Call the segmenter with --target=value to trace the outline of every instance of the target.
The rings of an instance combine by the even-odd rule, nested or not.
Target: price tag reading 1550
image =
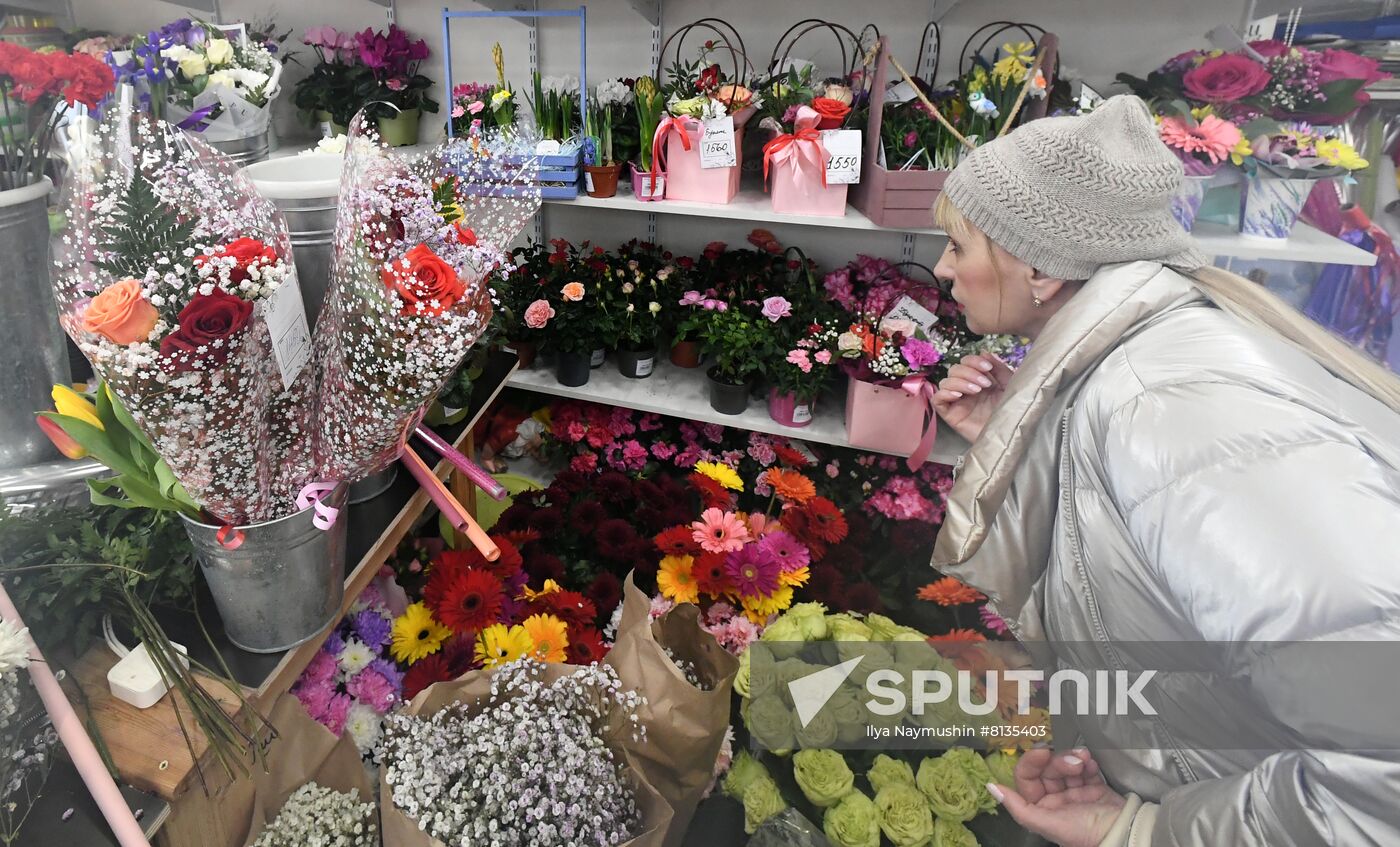
[[[700,144],[700,164],[703,169],[730,167],[737,165],[737,152],[733,116],[704,121]]]
[[[862,136],[859,130],[844,130],[825,130],[821,132],[821,140],[827,156],[826,167],[826,181],[828,185],[853,184],[859,183],[860,179],[862,147]]]

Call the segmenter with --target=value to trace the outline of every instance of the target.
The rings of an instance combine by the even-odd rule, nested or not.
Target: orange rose
[[[818,97],[813,99],[810,105],[820,116],[820,120],[817,126],[818,130],[836,129],[841,127],[851,111],[851,106],[838,100],[824,97]]]
[[[753,92],[741,85],[727,84],[719,87],[713,99],[725,104],[730,114],[737,112],[750,105],[753,98]]]
[[[83,330],[100,335],[117,344],[130,345],[147,340],[159,317],[158,311],[143,295],[141,284],[137,279],[124,279],[106,288],[92,299],[82,317]]]
[[[397,294],[404,302],[401,315],[440,315],[451,308],[465,294],[466,286],[454,269],[423,243],[409,250],[401,259],[386,264],[381,271],[381,278],[386,287]]]
[[[566,300],[573,302],[577,302],[582,300],[585,294],[585,287],[579,282],[570,282],[564,286],[561,293]]]

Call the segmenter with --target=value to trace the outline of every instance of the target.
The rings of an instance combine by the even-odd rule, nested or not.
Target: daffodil
[[[1027,66],[1023,64],[1013,56],[1008,56],[995,63],[992,70],[992,77],[1001,85],[1012,83],[1018,84],[1024,82],[1027,74]]]
[[[474,653],[476,659],[484,667],[493,667],[515,661],[532,651],[534,645],[528,632],[520,625],[508,627],[502,624],[492,624],[481,631],[477,638]]]
[[[695,471],[717,482],[725,488],[740,492],[744,492],[744,482],[737,472],[725,464],[714,462],[700,461],[694,467]]]
[[[1035,47],[1035,43],[1028,41],[1013,43],[1004,43],[1001,48],[1007,59],[1013,59],[1028,67],[1033,61]]]
[[[491,100],[491,105],[493,109],[500,109],[507,101],[511,99],[513,92],[506,88],[502,88],[493,93]]]
[[[57,412],[62,415],[80,420],[100,430],[105,430],[102,422],[98,417],[95,405],[85,397],[79,394],[66,384],[55,384],[52,390],[51,395]]]
[[[440,649],[444,641],[451,635],[451,631],[437,622],[430,611],[422,602],[411,604],[394,622],[392,634],[391,653],[396,660],[411,665]]]

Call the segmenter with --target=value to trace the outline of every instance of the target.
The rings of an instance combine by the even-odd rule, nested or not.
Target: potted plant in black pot
[[[730,305],[708,311],[701,332],[703,352],[713,363],[707,372],[711,407],[724,414],[739,415],[746,410],[761,363],[772,353],[774,347],[770,325],[765,319],[749,313],[745,308]]]

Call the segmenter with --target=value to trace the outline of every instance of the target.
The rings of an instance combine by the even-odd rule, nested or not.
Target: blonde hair
[[[1212,266],[1204,266],[1186,274],[1195,286],[1218,307],[1251,326],[1267,329],[1307,354],[1336,376],[1373,397],[1400,414],[1400,378],[1315,322],[1263,286],[1237,274]],[[938,227],[963,240],[979,235],[991,248],[992,240],[968,221],[944,195],[940,195],[933,208]]]

